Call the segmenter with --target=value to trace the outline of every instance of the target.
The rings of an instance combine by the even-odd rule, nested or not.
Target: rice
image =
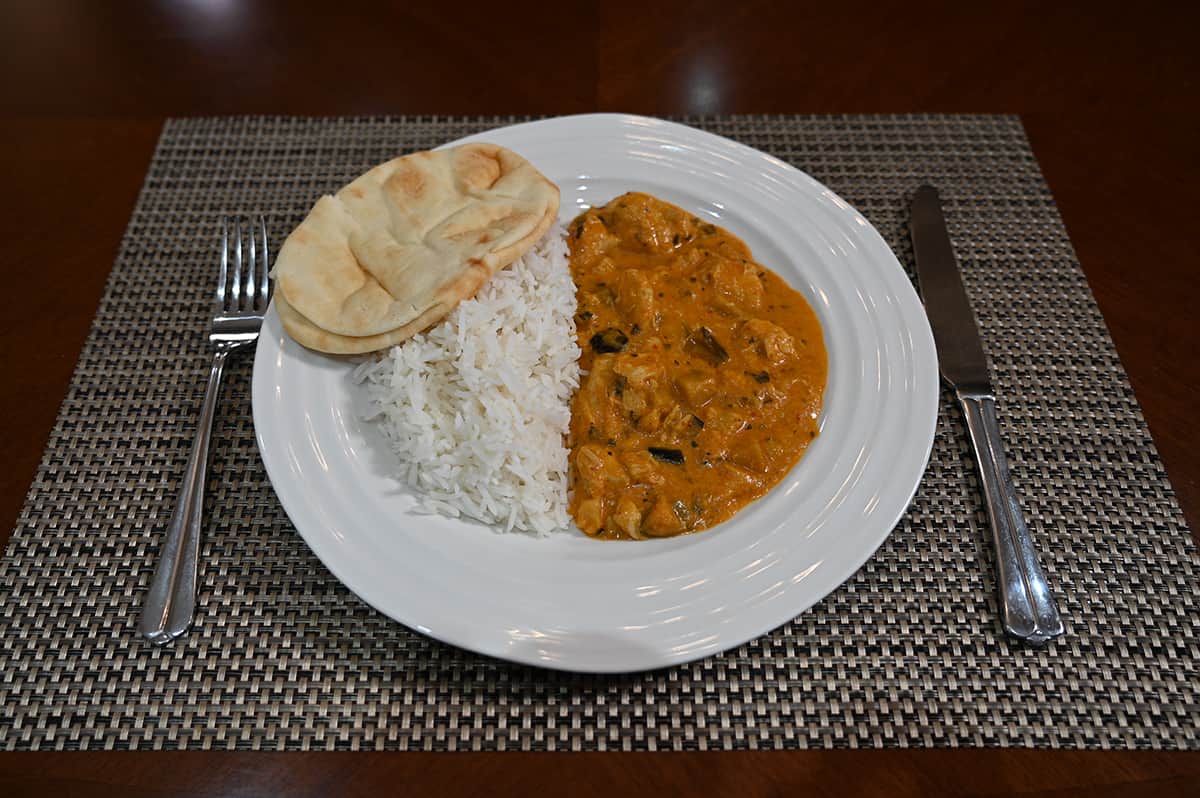
[[[415,493],[419,512],[469,517],[508,531],[515,529],[543,534],[568,527],[566,435],[570,418],[569,401],[579,383],[578,348],[575,338],[575,286],[570,276],[564,230],[558,224],[522,258],[493,277],[472,300],[462,302],[441,324],[361,364],[353,375],[365,388],[372,408],[367,418],[377,422],[400,463],[397,474]]]

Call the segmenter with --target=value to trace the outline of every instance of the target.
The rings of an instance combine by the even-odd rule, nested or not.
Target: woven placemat
[[[1066,618],[1068,636],[1040,650],[1009,643],[999,631],[985,516],[961,417],[945,395],[932,460],[911,510],[889,540],[856,576],[809,612],[741,649],[671,670],[613,677],[561,674],[506,664],[437,643],[395,624],[359,601],[325,569],[294,531],[268,484],[254,441],[249,401],[250,359],[233,362],[216,424],[197,628],[168,649],[142,644],[134,633],[137,615],[185,462],[208,363],[205,343],[218,217],[262,210],[277,241],[300,220],[315,198],[389,157],[518,120],[497,118],[231,118],[172,120],[166,125],[75,375],[0,570],[0,746],[11,749],[181,748],[392,749],[702,749],[895,746],[1010,746],[1128,748],[1199,748],[1197,557],[1149,434],[1019,121],[1011,116],[702,117],[685,121],[782,157],[827,184],[867,216],[909,267],[906,201],[921,180],[937,183],[995,371],[1003,431],[1025,509]]]

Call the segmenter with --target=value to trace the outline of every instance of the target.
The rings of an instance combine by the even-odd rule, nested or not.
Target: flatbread
[[[339,335],[320,328],[295,310],[280,291],[274,295],[274,306],[288,335],[304,347],[328,354],[343,355],[363,354],[388,348],[402,342],[433,325],[444,317],[439,308],[434,308],[406,325],[391,331],[371,336],[356,337]]]
[[[367,345],[366,340],[349,344],[336,337],[387,341],[374,349],[397,343],[443,318],[462,300],[472,297],[492,275],[521,256],[545,233],[558,214],[559,189],[519,155],[496,145],[480,143],[404,156],[375,167],[333,195],[323,196],[281,247],[275,264],[276,294],[295,312],[284,318],[285,329],[304,345],[324,351],[343,351]]]

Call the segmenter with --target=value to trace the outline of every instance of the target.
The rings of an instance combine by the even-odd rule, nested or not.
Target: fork
[[[215,350],[203,404],[183,481],[140,618],[139,632],[151,643],[163,645],[183,634],[193,621],[197,595],[198,569],[204,488],[206,483],[211,430],[226,360],[232,352],[245,348],[257,340],[270,297],[268,245],[264,218],[259,216],[256,229],[247,219],[248,245],[243,247],[243,226],[235,220],[232,241],[227,220],[221,219],[220,266],[209,339]]]

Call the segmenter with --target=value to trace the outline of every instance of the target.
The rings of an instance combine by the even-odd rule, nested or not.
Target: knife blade
[[[915,192],[910,211],[910,228],[921,292],[938,352],[939,369],[946,382],[954,388],[964,414],[980,473],[997,557],[997,577],[1002,623],[1009,635],[1040,645],[1064,633],[1063,625],[1019,505],[1004,454],[987,359],[946,226],[937,189],[924,184]]]
[[[911,230],[921,291],[937,348],[939,368],[944,378],[955,388],[966,387],[990,392],[991,384],[987,360],[979,337],[977,324],[965,290],[947,231],[937,191],[932,186],[924,185],[916,191],[911,208]]]

